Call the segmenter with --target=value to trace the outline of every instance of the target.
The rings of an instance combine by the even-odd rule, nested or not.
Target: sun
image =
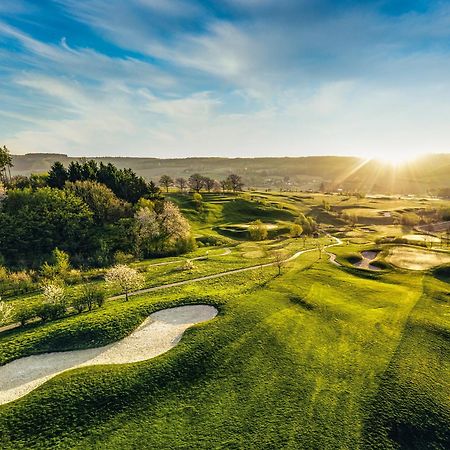
[[[409,152],[385,152],[385,153],[374,155],[373,159],[377,160],[383,164],[392,166],[393,167],[398,167],[410,163],[418,157],[419,155],[415,153]]]

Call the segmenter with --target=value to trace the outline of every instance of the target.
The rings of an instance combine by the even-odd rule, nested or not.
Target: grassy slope
[[[430,445],[441,448],[450,442],[442,424],[449,423],[448,386],[444,381],[449,362],[449,331],[439,308],[445,308],[445,283],[435,281],[429,275],[387,274],[375,280],[354,276],[323,261],[312,264],[317,256],[309,253],[290,265],[282,277],[273,278],[274,268],[230,278],[187,287],[161,297],[139,298],[115,306],[111,319],[121,309],[123,320],[137,309],[148,314],[157,300],[159,306],[177,301],[213,301],[221,307],[222,314],[218,319],[190,330],[177,349],[151,361],[118,367],[85,368],[59,376],[23,399],[0,409],[0,428],[5,448],[24,448],[57,446],[72,448],[358,448],[410,447],[417,435],[404,432],[399,439],[394,431],[414,429]],[[417,404],[425,407],[425,413],[415,413]]]

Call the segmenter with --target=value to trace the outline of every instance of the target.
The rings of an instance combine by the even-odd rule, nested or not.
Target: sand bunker
[[[407,239],[408,241],[417,242],[436,243],[440,243],[441,239],[435,236],[413,234],[403,235],[403,239]]]
[[[393,247],[386,261],[398,267],[411,270],[426,270],[450,262],[450,253],[442,253],[407,247]]]
[[[381,270],[380,268],[371,264],[370,263],[377,257],[378,253],[377,251],[363,251],[361,254],[363,258],[362,260],[354,264],[355,267],[371,270],[377,271]]]
[[[133,332],[129,336],[118,342],[99,348],[62,352],[58,352],[35,355],[18,359],[0,367],[0,404],[8,403],[25,395],[58,374],[71,369],[93,365],[130,363],[150,359],[166,352],[177,345],[186,329],[195,324],[209,320],[217,315],[217,309],[208,305],[189,305],[162,310],[152,314]]]

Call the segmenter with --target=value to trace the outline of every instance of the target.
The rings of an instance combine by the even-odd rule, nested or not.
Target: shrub
[[[50,303],[44,302],[38,306],[35,310],[35,315],[39,317],[44,321],[55,320],[64,316],[66,312],[66,308],[65,304],[61,303]]]
[[[105,292],[101,289],[95,286],[89,284],[83,285],[82,294],[72,300],[72,306],[76,309],[78,313],[81,313],[84,309],[88,309],[90,311],[96,306],[101,307],[104,303],[106,297]]]
[[[299,237],[301,236],[303,232],[303,228],[300,224],[296,223],[293,223],[290,227],[290,235],[293,237]]]
[[[7,281],[8,279],[8,271],[4,266],[0,266],[0,282]]]
[[[116,264],[126,264],[131,262],[134,260],[134,256],[131,254],[120,251],[117,251],[114,255],[114,260]]]
[[[13,318],[23,326],[29,321],[37,316],[37,312],[35,307],[27,305],[25,305],[16,310],[16,311]]]
[[[248,229],[251,239],[257,241],[264,240],[267,238],[268,234],[267,226],[260,221],[261,220],[256,220]]]
[[[196,267],[191,259],[187,259],[182,266],[179,267],[178,270],[183,271],[191,271],[195,269]]]

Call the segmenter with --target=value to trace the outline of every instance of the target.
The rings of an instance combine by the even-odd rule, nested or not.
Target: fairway
[[[389,250],[389,254],[386,260],[390,263],[396,266],[404,269],[420,271],[421,270],[427,270],[442,264],[450,263],[450,253],[442,253],[430,251],[418,248],[406,247],[395,247]]]

